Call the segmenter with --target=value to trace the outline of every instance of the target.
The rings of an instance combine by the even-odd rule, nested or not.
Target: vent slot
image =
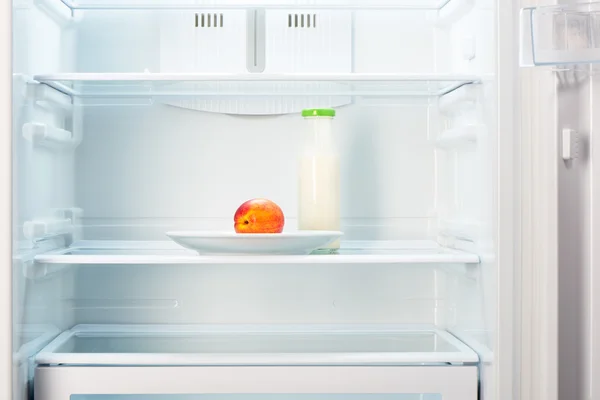
[[[317,14],[288,14],[288,28],[317,28]]]
[[[223,14],[211,13],[200,13],[202,14],[195,13],[195,28],[223,28],[224,24],[224,18]]]

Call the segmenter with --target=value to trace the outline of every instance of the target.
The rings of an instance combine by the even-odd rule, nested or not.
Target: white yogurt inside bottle
[[[309,109],[302,112],[302,116],[306,119],[308,128],[303,141],[304,145],[299,157],[299,219],[298,224],[300,230],[340,231],[340,161],[339,152],[334,139],[332,125],[336,112],[332,109]],[[334,252],[341,246],[339,240],[320,250]]]

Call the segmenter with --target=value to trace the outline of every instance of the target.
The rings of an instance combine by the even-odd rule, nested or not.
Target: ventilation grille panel
[[[297,13],[293,14],[288,14],[288,28],[317,28],[317,14],[306,14],[302,13],[300,14]]]
[[[223,28],[224,24],[224,17],[222,13],[195,13],[195,28]]]

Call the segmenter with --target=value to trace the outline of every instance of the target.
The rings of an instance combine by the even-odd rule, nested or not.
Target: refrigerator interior
[[[378,361],[395,364],[435,363],[479,365],[483,393],[493,388],[492,374],[496,304],[494,168],[496,109],[496,75],[495,1],[487,0],[286,1],[282,0],[190,2],[118,0],[103,1],[15,0],[13,4],[13,297],[15,368],[19,368],[14,398],[31,396],[34,364],[98,363],[97,352],[110,364],[118,363],[119,353],[142,355],[123,363],[156,365],[161,351],[193,357],[211,352],[262,355],[267,358],[231,362],[263,365],[301,365],[302,354],[389,352],[400,357]],[[280,205],[286,216],[286,231],[297,227],[297,148],[306,126],[299,112],[306,107],[336,107],[335,128],[341,154],[341,205],[343,240],[340,255],[260,257],[255,258],[201,257],[168,241],[166,230],[231,230],[237,206],[250,198],[267,197]],[[99,340],[68,345],[70,361],[59,360],[51,349],[61,335],[78,335],[83,331]],[[177,341],[178,329],[215,330],[214,336]],[[73,400],[122,400],[118,395],[74,394]],[[401,392],[408,399],[440,399],[440,393]],[[377,336],[388,330],[397,347],[378,347]],[[463,346],[457,359],[446,359],[449,340]],[[110,336],[132,338],[130,329],[157,340],[111,340]],[[176,393],[157,395],[152,400],[200,398]],[[393,336],[426,331],[420,342]],[[302,337],[312,330],[323,333],[311,342]],[[251,342],[235,341],[220,340],[234,333]],[[350,364],[367,365],[377,362],[359,357]],[[253,342],[247,336],[254,330],[266,338]],[[292,353],[299,357],[277,362],[277,355]],[[220,361],[193,359],[193,365]],[[121,397],[132,400],[146,392]],[[293,331],[291,340],[279,330]]]

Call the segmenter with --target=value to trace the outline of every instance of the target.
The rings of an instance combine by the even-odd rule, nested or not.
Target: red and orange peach
[[[284,214],[280,207],[275,203],[266,199],[254,199],[246,202],[241,205],[236,212],[234,218],[234,227],[236,232],[246,234],[269,233],[274,234],[283,232],[285,221]]]

